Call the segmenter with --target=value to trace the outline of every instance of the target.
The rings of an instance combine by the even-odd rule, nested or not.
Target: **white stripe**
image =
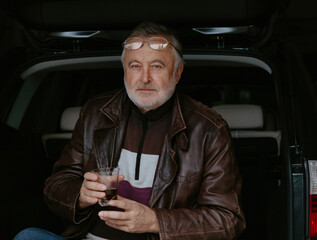
[[[159,156],[160,155],[142,154],[141,153],[140,169],[139,180],[135,180],[135,169],[137,153],[132,152],[125,149],[122,149],[121,154],[118,165],[120,168],[120,172],[125,176],[125,180],[129,181],[132,186],[140,188],[152,187],[155,173]]]
[[[88,233],[84,239],[81,240],[107,240],[109,239],[99,237],[94,235],[90,233]]]

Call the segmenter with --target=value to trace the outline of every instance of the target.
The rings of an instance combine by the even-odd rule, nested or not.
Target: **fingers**
[[[131,228],[133,225],[132,219],[130,218],[130,214],[125,213],[127,212],[113,211],[102,211],[98,213],[98,214],[101,220],[102,220],[109,226],[123,231],[130,232],[134,232],[133,228]]]
[[[98,182],[96,182],[84,180],[83,184],[84,188],[88,189],[86,190],[95,191],[105,191],[107,189],[106,185],[102,184]]]
[[[102,211],[98,213],[99,216],[102,220],[106,221],[107,220],[114,220],[112,221],[116,220],[123,221],[128,221],[129,219],[128,215],[123,212],[119,211]]]
[[[105,221],[110,220],[119,220],[126,221],[130,219],[130,212],[129,214],[130,209],[133,209],[133,203],[135,202],[117,195],[117,200],[113,200],[109,201],[109,205],[115,207],[125,210],[123,211],[102,211],[98,214],[101,219]]]
[[[118,222],[105,221],[105,223],[109,226],[113,228],[120,229],[120,230],[128,232],[128,229],[126,228],[124,228],[128,225],[122,222],[122,221],[120,222],[116,221]]]
[[[84,176],[84,180],[80,190],[79,201],[79,208],[85,208],[95,204],[99,201],[97,200],[105,197],[105,194],[106,186],[97,182],[98,180],[98,175],[93,173],[87,172]]]
[[[84,175],[84,177],[86,180],[93,181],[98,181],[98,175],[95,173],[90,172],[86,172]]]
[[[78,205],[80,209],[83,209],[95,204],[98,202],[98,198],[90,197],[86,195],[82,194],[80,194],[79,199]]]
[[[101,220],[105,221],[106,224],[112,227],[123,231],[135,233],[149,232],[153,232],[158,233],[158,223],[156,215],[154,211],[148,207],[140,203],[118,196],[118,200],[111,200],[109,205],[124,209],[124,211],[102,211],[98,213]]]
[[[118,195],[117,196],[117,200],[111,200],[109,203],[110,206],[116,207],[122,209],[124,209],[126,212],[133,208],[133,205],[135,202],[131,200],[125,198]]]
[[[81,190],[81,194],[82,194],[88,197],[97,198],[104,198],[105,196],[105,194],[106,186],[102,185],[103,184],[99,184],[97,185],[101,185],[101,187],[87,187],[87,185],[94,186],[97,184],[91,184],[88,183],[84,185],[83,186]],[[101,190],[97,190],[99,189],[103,189],[103,191]]]
[[[124,175],[119,175],[119,180],[118,181],[120,182],[124,180]]]
[[[81,208],[85,208],[92,205],[96,204],[100,198],[104,198],[106,195],[105,190],[106,192],[107,187],[103,184],[98,182],[99,178],[98,174],[90,172],[86,172],[84,176],[84,180],[80,191],[79,202],[79,207]],[[124,179],[124,175],[119,175],[119,182],[123,181]]]

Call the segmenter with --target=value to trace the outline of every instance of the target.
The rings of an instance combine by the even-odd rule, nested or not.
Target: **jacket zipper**
[[[121,127],[118,125],[115,127],[114,140],[112,147],[112,151],[110,161],[110,166],[108,167],[113,167],[117,166],[118,163],[116,162],[114,162],[115,149],[117,140],[117,135],[118,129]]]
[[[140,164],[142,152],[143,147],[145,139],[146,134],[148,129],[148,121],[145,115],[142,115],[142,134],[138,147],[138,151],[136,160],[135,173],[135,180],[139,180],[140,168]]]

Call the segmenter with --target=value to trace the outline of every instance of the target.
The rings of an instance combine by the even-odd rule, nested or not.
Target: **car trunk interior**
[[[197,100],[211,107],[256,105],[263,112],[263,125],[255,128],[246,126],[242,128],[236,127],[231,129],[236,155],[243,181],[242,198],[242,205],[246,216],[247,228],[239,239],[254,239],[254,235],[259,239],[283,239],[285,235],[285,211],[283,191],[284,183],[281,172],[280,127],[276,94],[277,90],[269,68],[264,64],[257,64],[245,63],[234,60],[219,61],[219,56],[205,55],[185,55],[186,66],[177,89],[190,95]],[[107,58],[102,64],[95,64],[92,59],[85,65],[84,61],[78,65],[66,66],[62,64],[58,67],[58,59],[53,66],[43,63],[45,67],[34,66],[22,72],[23,84],[8,119],[6,130],[15,133],[11,141],[4,143],[10,148],[20,141],[22,150],[10,154],[12,168],[16,161],[23,164],[13,173],[30,180],[13,184],[10,188],[10,198],[15,207],[11,209],[7,213],[10,217],[10,238],[24,227],[33,226],[43,227],[58,233],[63,229],[57,218],[50,214],[43,201],[42,191],[44,182],[50,173],[64,146],[69,140],[71,134],[66,137],[58,137],[72,132],[61,129],[60,124],[61,116],[64,110],[73,107],[79,107],[94,95],[123,87],[123,72],[119,58]],[[19,204],[22,190],[24,198],[23,205]],[[23,206],[29,206],[26,210]],[[36,208],[36,213],[32,212]]]
[[[63,228],[61,221],[49,212],[43,200],[42,192],[45,180],[73,131],[62,129],[60,122],[64,111],[70,108],[79,107],[94,95],[123,87],[123,72],[120,60],[121,43],[138,23],[145,20],[157,21],[171,27],[182,40],[186,64],[178,89],[187,93],[197,100],[219,111],[228,122],[231,130],[236,155],[243,181],[242,204],[246,217],[247,228],[239,239],[291,239],[293,232],[296,240],[306,236],[306,207],[303,175],[300,182],[291,176],[291,159],[288,155],[289,146],[301,145],[307,156],[316,159],[317,149],[311,142],[315,137],[317,116],[311,107],[317,108],[316,93],[316,14],[311,0],[247,1],[243,0],[182,2],[161,1],[161,5],[169,7],[161,15],[161,8],[156,8],[148,1],[133,2],[125,0],[113,1],[111,7],[98,0],[81,1],[29,0],[25,1],[4,1],[3,8],[7,13],[0,12],[2,32],[9,36],[0,40],[1,72],[0,105],[1,132],[9,137],[1,140],[1,151],[10,161],[4,163],[4,168],[14,169],[12,178],[20,179],[4,186],[10,195],[3,205],[11,206],[4,210],[4,215],[9,221],[5,223],[4,238],[10,238],[25,227],[38,226],[59,233]],[[226,115],[228,107],[234,112],[244,106],[254,106],[260,111],[263,123],[255,127],[230,125],[238,120],[253,119],[255,112],[249,112],[245,115]],[[304,101],[304,107],[299,104],[292,109],[291,101]],[[292,180],[297,181],[298,193],[292,185]],[[24,198],[21,205],[21,191]],[[5,174],[3,182],[9,177]]]

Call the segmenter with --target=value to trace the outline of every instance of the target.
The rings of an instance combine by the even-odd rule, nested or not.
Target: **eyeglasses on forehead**
[[[124,43],[123,41],[123,47],[127,49],[134,50],[140,49],[144,44],[144,42],[148,42],[148,45],[151,49],[158,50],[166,48],[168,45],[169,44],[173,47],[179,52],[179,50],[170,42],[166,39],[161,37],[154,37],[150,38],[147,40],[137,37],[130,37],[132,38],[128,38]]]

